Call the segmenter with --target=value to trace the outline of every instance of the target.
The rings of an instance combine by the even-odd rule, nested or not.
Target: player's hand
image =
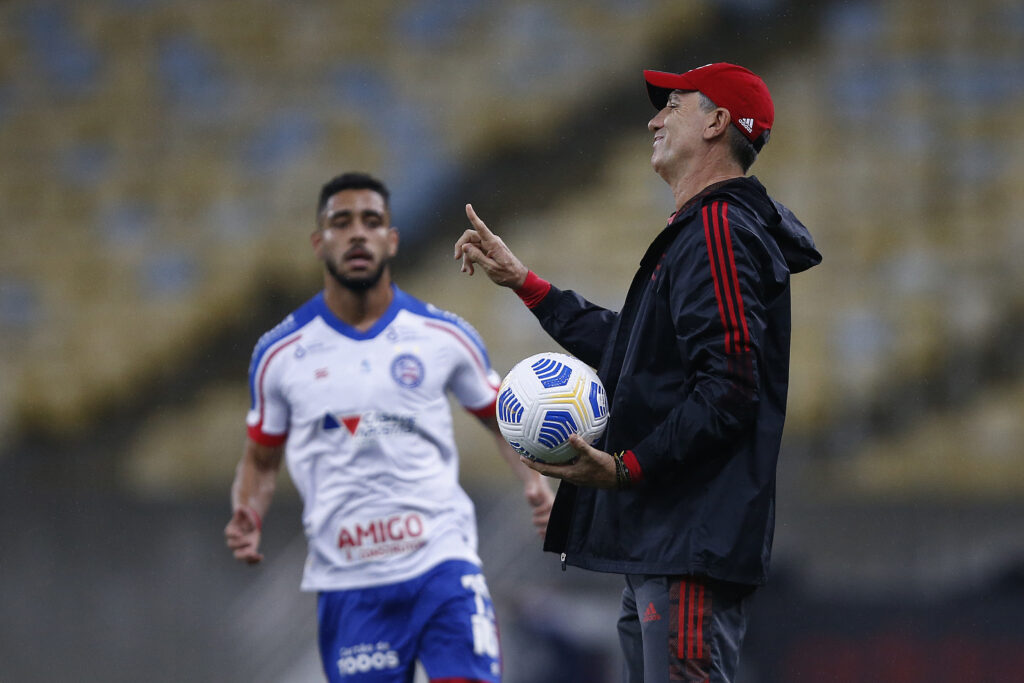
[[[251,564],[259,563],[263,559],[263,555],[258,551],[261,537],[260,521],[253,511],[245,507],[241,507],[235,510],[231,519],[224,530],[227,545],[232,551],[236,559]]]
[[[492,281],[499,285],[517,289],[523,286],[529,271],[504,243],[501,238],[494,234],[476,214],[471,204],[466,204],[466,213],[472,226],[456,242],[454,250],[454,259],[462,259],[461,271],[473,275],[475,271],[475,266],[479,265]]]
[[[524,486],[524,494],[532,510],[532,522],[540,537],[544,538],[554,499],[554,492],[543,476],[538,475],[531,478]]]
[[[532,469],[546,476],[564,480],[579,486],[604,489],[617,487],[615,460],[612,455],[592,447],[576,434],[570,434],[569,441],[577,453],[576,459],[567,464],[545,464],[523,458],[523,462]]]

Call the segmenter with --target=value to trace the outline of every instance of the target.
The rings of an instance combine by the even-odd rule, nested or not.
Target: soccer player
[[[248,436],[231,491],[233,514],[225,529],[227,544],[239,561],[260,563],[260,534],[283,459],[303,500],[303,524],[309,547],[301,589],[318,592],[319,648],[328,681],[408,682],[417,659],[433,681],[500,682],[501,662],[493,607],[478,558],[474,507],[458,482],[458,461],[447,394],[451,394],[491,430],[498,450],[521,479],[539,533],[545,529],[554,493],[541,475],[526,468],[501,436],[494,416],[498,380],[481,339],[465,321],[401,291],[392,281],[391,262],[398,249],[399,233],[391,223],[388,188],[378,180],[361,172],[335,176],[321,188],[312,248],[324,267],[324,289],[258,340],[249,370],[251,405],[247,418]]]
[[[619,313],[600,308],[573,292],[560,290],[527,269],[467,205],[471,226],[455,244],[455,254],[470,275],[478,265],[494,283],[515,289],[555,341],[597,369],[607,391],[610,409],[606,432],[594,448],[573,435],[578,458],[570,465],[529,465],[538,471],[561,480],[545,540],[545,549],[560,554],[564,564],[626,575],[618,629],[628,683],[664,683],[671,680],[723,682],[735,678],[751,592],[766,580],[774,523],[776,469],[786,407],[790,330],[790,276],[821,261],[809,233],[788,209],[771,199],[758,179],[745,175],[767,140],[775,118],[772,100],[763,80],[743,67],[717,62],[681,74],[645,71],[648,94],[658,113],[647,123],[653,137],[652,167],[672,189],[676,205],[667,225],[649,245]]]

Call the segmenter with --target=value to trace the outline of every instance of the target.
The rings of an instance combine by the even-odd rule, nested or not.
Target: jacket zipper
[[[561,564],[561,569],[564,573],[566,570],[566,553],[562,552],[560,556]]]

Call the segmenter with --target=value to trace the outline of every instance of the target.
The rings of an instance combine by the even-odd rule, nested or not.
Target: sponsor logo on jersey
[[[375,643],[364,643],[348,647],[341,648],[337,665],[339,673],[342,677],[374,671],[381,671],[398,668],[400,664],[399,654],[386,641]]]
[[[425,524],[423,519],[418,513],[412,512],[374,519],[350,524],[342,527],[338,537],[338,545],[344,552],[347,561],[360,561],[373,560],[411,552],[425,545],[426,541],[423,537],[425,532]]]
[[[350,434],[355,435],[358,429],[358,427],[361,421],[361,415],[343,417],[340,419]]]
[[[330,413],[325,414],[322,420],[323,429],[329,431],[344,427],[351,436],[359,438],[371,438],[402,433],[412,433],[416,431],[416,421],[414,416],[375,412],[345,415]]]
[[[391,366],[391,373],[394,380],[401,386],[407,388],[416,388],[422,383],[424,375],[424,364],[415,356],[407,352],[396,357]]]

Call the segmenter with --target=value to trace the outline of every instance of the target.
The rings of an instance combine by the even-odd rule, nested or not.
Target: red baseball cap
[[[728,63],[722,62],[702,66],[680,74],[658,71],[644,70],[650,100],[659,111],[666,106],[668,96],[673,90],[701,92],[717,105],[726,109],[730,112],[732,122],[753,145],[758,152],[767,141],[774,121],[774,107],[767,87],[762,79],[746,68]]]

